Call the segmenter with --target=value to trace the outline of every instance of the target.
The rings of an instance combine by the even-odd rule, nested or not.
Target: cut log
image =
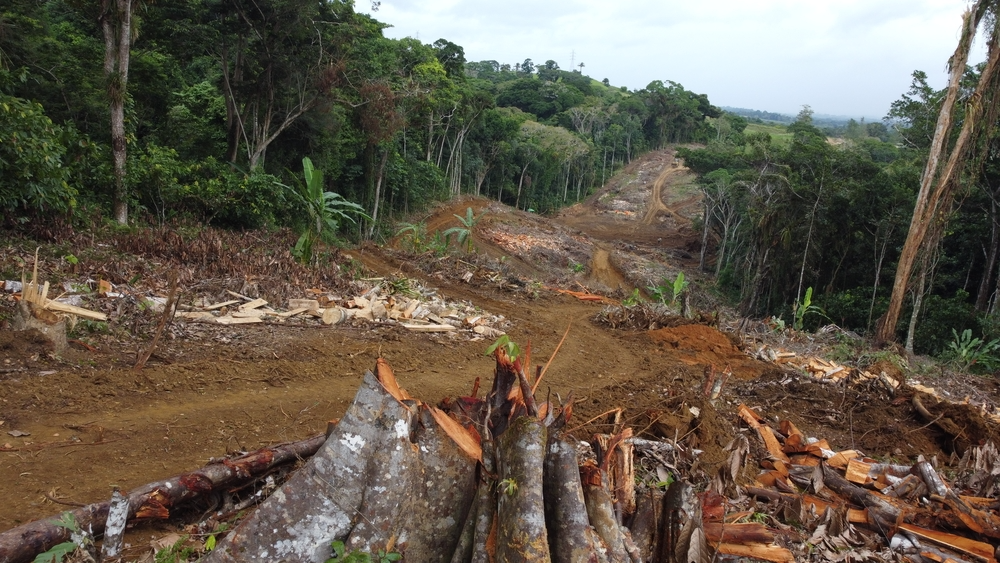
[[[428,411],[402,403],[390,394],[371,372],[367,372],[353,402],[323,446],[320,452],[243,522],[204,559],[205,563],[224,562],[266,562],[284,559],[303,562],[322,562],[331,556],[330,542],[338,539],[361,551],[395,550],[414,561],[448,562],[457,544],[475,489],[474,461],[438,431]]]
[[[460,561],[453,559],[453,563],[463,563],[467,560],[471,563],[494,563],[496,552],[496,526],[497,482],[494,477],[496,469],[495,455],[492,442],[486,442],[482,461],[480,481],[478,485],[476,501],[478,506],[475,515],[475,529],[472,555],[470,559]]]
[[[193,472],[143,486],[133,490],[128,496],[130,520],[138,514],[149,514],[152,501],[168,511],[202,496],[229,489],[237,489],[278,466],[312,456],[323,443],[324,437],[320,435],[302,441],[265,448],[244,456],[213,464]],[[51,524],[51,519],[34,522],[0,533],[0,563],[29,563],[39,554],[58,544],[69,540],[69,530]],[[110,501],[85,506],[71,512],[81,529],[90,529],[98,537],[104,533]]]
[[[652,561],[658,539],[662,517],[664,491],[658,489],[647,489],[638,493],[636,499],[636,510],[629,525],[629,529],[633,540],[639,550],[642,561]]]
[[[512,563],[546,562],[551,561],[545,521],[543,478],[546,447],[546,429],[538,420],[531,417],[523,416],[516,419],[498,439],[497,445],[498,487],[498,517],[497,560]]]
[[[964,537],[903,523],[898,526],[899,529],[957,552],[967,554],[987,563],[996,563],[994,556],[994,548],[988,543],[975,541]]]
[[[591,524],[607,549],[609,563],[629,563],[631,559],[626,548],[624,536],[619,522],[616,517],[606,475],[594,462],[587,462],[581,468],[581,477],[588,517]]]
[[[553,563],[600,563],[608,561],[606,555],[598,550],[601,541],[590,524],[583,492],[576,448],[569,442],[559,438],[554,438],[549,441],[545,463],[544,486],[546,522]]]

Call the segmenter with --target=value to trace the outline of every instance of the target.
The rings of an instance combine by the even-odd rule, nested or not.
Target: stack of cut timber
[[[809,540],[820,549],[833,553],[845,547],[857,547],[866,543],[853,525],[882,536],[894,552],[908,561],[975,561],[996,562],[993,545],[1000,541],[1000,517],[997,499],[975,496],[976,491],[964,491],[947,482],[929,461],[920,458],[916,464],[902,465],[878,462],[855,450],[835,451],[825,441],[806,437],[790,421],[782,421],[777,430],[766,424],[761,416],[742,404],[739,411],[741,417],[759,436],[768,452],[768,459],[761,461],[762,471],[748,492],[758,498],[801,507],[801,511],[791,516],[801,523],[811,518],[826,521],[823,537],[815,536]],[[982,482],[985,475],[1000,470],[1000,454],[989,444],[968,453],[962,465],[972,468],[970,482]]]

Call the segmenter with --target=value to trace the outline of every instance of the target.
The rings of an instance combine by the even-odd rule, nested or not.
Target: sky
[[[357,0],[356,8],[393,27],[384,31],[391,38],[414,37],[429,45],[441,37],[464,47],[467,61],[494,60],[512,65],[530,58],[536,65],[552,59],[565,71],[584,63],[583,73],[635,91],[655,80],[674,81],[691,91],[707,94],[712,104],[794,114],[808,103],[815,113],[879,120],[909,87],[913,70],[925,70],[933,87],[944,88],[947,61],[956,47],[966,0],[615,0],[382,0],[377,12],[371,12],[370,0]],[[969,62],[981,62],[986,56],[979,42]]]

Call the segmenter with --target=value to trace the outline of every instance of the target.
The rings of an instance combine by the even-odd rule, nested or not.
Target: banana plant
[[[327,234],[336,232],[342,219],[354,223],[356,217],[369,218],[361,206],[344,198],[338,193],[323,190],[323,172],[316,169],[308,156],[302,159],[304,183],[300,181],[297,189],[288,188],[290,192],[296,195],[308,213],[306,227],[295,244],[292,253],[302,264],[309,264],[313,258],[313,246],[316,240]]]
[[[483,215],[475,216],[471,207],[467,207],[465,218],[457,214],[453,214],[459,221],[461,226],[450,228],[443,232],[446,237],[450,237],[452,234],[456,235],[459,247],[465,246],[467,254],[471,252],[473,247],[472,231]]]

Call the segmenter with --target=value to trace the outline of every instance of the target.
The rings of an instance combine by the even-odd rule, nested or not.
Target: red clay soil
[[[767,371],[774,370],[773,366],[749,357],[735,345],[731,339],[713,327],[699,324],[690,324],[676,327],[653,330],[647,333],[653,343],[679,361],[692,366],[714,366],[719,372],[727,367],[731,367],[734,377],[741,379],[755,379]]]

